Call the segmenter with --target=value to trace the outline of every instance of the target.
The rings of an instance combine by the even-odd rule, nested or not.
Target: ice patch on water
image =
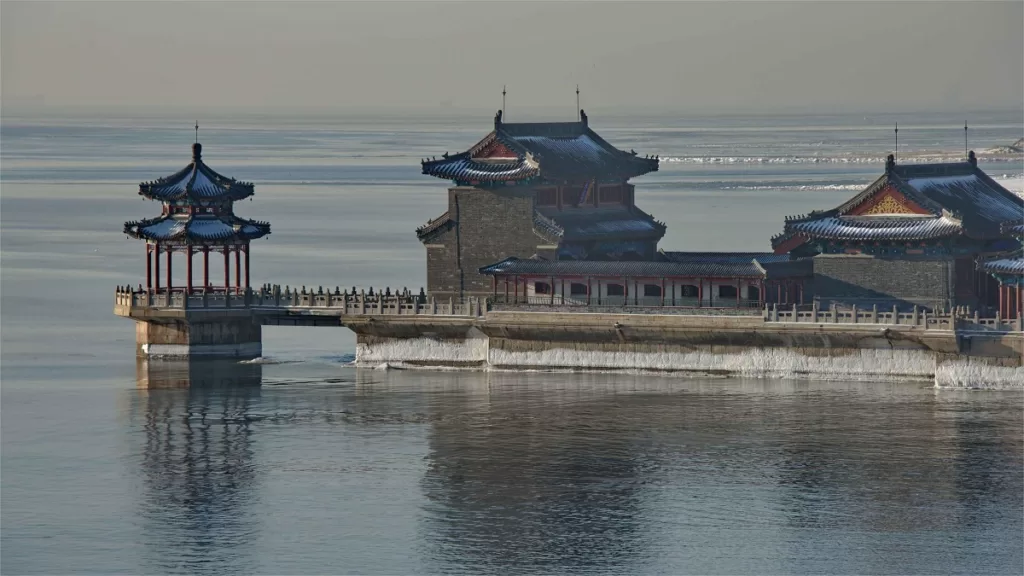
[[[483,362],[487,360],[488,340],[481,338],[471,338],[461,341],[438,340],[429,338],[418,338],[414,339],[396,339],[369,344],[365,343],[357,343],[356,366],[377,366],[384,364],[427,362],[434,364],[461,364],[475,362]]]
[[[885,156],[717,156],[701,155],[699,156],[673,156],[661,157],[659,161],[667,163],[726,165],[759,164],[810,164],[814,165],[825,164],[873,164],[884,165]],[[902,152],[899,160],[901,164],[912,164],[958,162],[964,162],[963,154],[953,155],[946,154],[907,156]],[[980,159],[984,162],[1021,162],[1021,155],[1012,156],[984,157]]]
[[[677,371],[759,378],[795,378],[810,377],[829,380],[863,380],[930,379],[935,371],[935,358],[930,352],[902,350],[860,350],[847,355],[823,356],[806,356],[784,348],[749,349],[739,353],[718,354],[707,351],[654,353],[556,349],[526,352],[490,349],[488,360],[491,366],[502,368],[543,368],[585,370],[623,370],[647,372]]]
[[[239,364],[260,365],[271,365],[291,363],[297,362],[294,360],[289,360],[279,359],[272,357],[267,357],[262,356],[252,359],[239,361]]]
[[[1024,389],[1024,367],[1007,367],[955,362],[941,365],[935,370],[935,388],[947,389]]]

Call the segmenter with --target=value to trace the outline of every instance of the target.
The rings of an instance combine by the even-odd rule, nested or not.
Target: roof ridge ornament
[[[496,114],[494,118],[494,126],[495,130],[500,129],[502,122],[502,118],[503,112],[500,108]]]
[[[892,172],[896,165],[896,160],[894,154],[888,154],[886,161],[885,170],[887,174]]]

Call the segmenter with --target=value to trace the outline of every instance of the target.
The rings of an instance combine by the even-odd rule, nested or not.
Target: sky
[[[508,109],[575,107],[575,86],[579,84],[583,109],[758,112],[764,110],[867,111],[926,111],[1024,108],[1024,2],[637,2],[394,2],[217,2],[55,2],[3,0],[0,4],[0,107],[40,107],[304,109],[498,109],[503,85],[508,85]]]

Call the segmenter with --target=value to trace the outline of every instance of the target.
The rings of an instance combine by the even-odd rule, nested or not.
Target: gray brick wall
[[[932,308],[956,305],[952,300],[954,260],[944,258],[922,259],[900,259],[855,255],[819,255],[814,258],[814,274],[813,289],[815,297],[825,306],[833,302],[840,304],[856,304],[866,306],[877,303],[880,307],[890,307],[895,304],[905,307],[916,305]]]
[[[533,212],[534,192],[532,188],[483,189],[468,187],[454,187],[449,190],[449,214],[457,223],[453,228],[427,244],[427,284],[429,294],[436,298],[459,297],[461,291],[465,297],[492,294],[491,279],[478,274],[478,268],[512,256],[526,258],[532,257],[545,242],[533,232]]]

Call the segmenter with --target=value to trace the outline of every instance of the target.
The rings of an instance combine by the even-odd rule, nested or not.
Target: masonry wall
[[[953,259],[900,259],[861,255],[819,255],[814,258],[814,274],[813,289],[817,300],[825,307],[832,303],[868,306],[890,307],[894,304],[904,307],[916,305],[932,308],[947,307],[957,304],[953,298],[955,264]]]
[[[491,279],[478,274],[479,268],[509,257],[528,258],[539,252],[546,243],[533,231],[534,192],[532,188],[513,187],[494,189],[485,189],[470,187],[454,187],[449,190],[449,213],[455,222],[455,226],[428,246],[428,289],[432,297],[439,298],[470,296],[486,296],[492,293]]]

